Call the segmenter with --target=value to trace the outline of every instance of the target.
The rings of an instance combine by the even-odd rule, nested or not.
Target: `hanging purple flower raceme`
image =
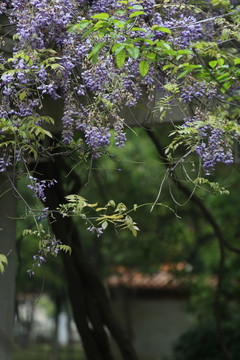
[[[56,256],[59,252],[60,250],[59,245],[62,245],[62,242],[54,237],[53,238],[49,238],[41,240],[40,242],[41,246],[36,255],[33,255],[33,261],[32,268],[26,271],[30,275],[28,276],[33,276],[35,275],[34,266],[41,267],[41,265],[45,263],[48,255],[52,255]]]
[[[153,17],[152,21],[152,25],[156,25],[168,28],[172,31],[172,38],[171,40],[173,45],[178,46],[182,49],[186,48],[190,46],[190,42],[195,41],[200,39],[202,35],[202,28],[195,17],[182,14],[180,14],[177,18],[173,18],[168,20],[162,19],[161,15],[156,13]],[[156,30],[154,32],[155,34],[154,39],[164,37],[166,33]]]
[[[108,127],[105,127],[88,125],[85,130],[85,139],[86,143],[91,149],[94,153],[98,154],[101,149],[106,147],[109,146],[110,142],[110,137],[111,135]]]
[[[115,143],[118,149],[119,148],[124,147],[127,139],[126,138],[126,133],[124,131],[124,122],[122,121],[118,121],[114,123],[113,126],[115,133]]]
[[[29,179],[31,183],[26,186],[33,191],[33,197],[37,198],[43,202],[47,201],[46,200],[45,191],[48,186],[48,188],[52,186],[57,182],[55,179],[51,180],[39,180],[36,178],[30,175],[29,178]]]
[[[198,99],[203,97],[205,94],[206,88],[206,84],[203,82],[197,82],[192,85],[183,85],[181,89],[181,98],[184,103],[190,102],[194,99]]]
[[[210,171],[214,171],[216,163],[222,163],[228,165],[233,163],[233,158],[232,149],[226,137],[223,129],[219,128],[212,127],[208,125],[200,129],[203,137],[201,142],[193,148],[198,155],[203,161],[203,166],[207,175],[210,175]]]
[[[6,154],[1,157],[0,158],[0,173],[2,172],[6,172],[8,167],[10,167],[14,164],[12,162],[13,158],[12,155]]]
[[[150,60],[148,74],[143,78],[139,72],[139,64],[141,57],[133,59],[125,48],[126,58],[120,70],[116,64],[116,58],[108,47],[109,35],[103,35],[102,40],[107,44],[100,51],[94,64],[87,58],[96,43],[96,33],[92,32],[87,36],[82,36],[85,31],[68,31],[68,25],[76,23],[84,19],[90,19],[94,13],[107,12],[112,16],[125,21],[129,19],[129,15],[136,11],[136,5],[142,7],[145,14],[136,17],[133,24],[144,30],[134,32],[127,30],[133,40],[148,33],[150,41],[166,39],[173,49],[183,49],[204,37],[205,29],[201,22],[202,14],[193,13],[190,7],[171,2],[171,6],[161,6],[153,0],[144,0],[139,3],[131,0],[126,4],[121,4],[116,0],[111,2],[104,0],[88,2],[81,0],[60,0],[56,1],[38,0],[13,0],[11,4],[12,8],[11,16],[12,22],[17,22],[17,33],[19,40],[15,53],[20,49],[24,52],[24,56],[17,56],[11,65],[15,72],[4,73],[0,82],[2,93],[0,108],[0,114],[12,120],[15,116],[21,119],[28,116],[38,116],[38,110],[41,106],[41,101],[46,94],[55,99],[64,98],[63,131],[62,137],[65,144],[69,144],[73,138],[75,130],[84,132],[87,145],[96,154],[109,145],[110,134],[108,126],[109,118],[114,118],[114,126],[116,146],[120,147],[124,145],[126,138],[121,120],[116,120],[123,106],[135,106],[142,96],[142,85],[146,85],[150,100],[152,96],[152,90],[157,82],[162,83],[157,67]],[[194,98],[212,100],[216,95],[216,89],[203,82],[189,84],[188,78],[185,85],[180,86],[182,103],[192,102]],[[126,39],[121,28],[116,27],[116,43],[123,43]],[[171,29],[172,34],[152,29],[153,24]],[[137,41],[133,44],[141,50],[141,42]],[[37,91],[40,99],[36,101]],[[83,96],[86,103],[82,104]],[[21,101],[18,100],[21,93]]]

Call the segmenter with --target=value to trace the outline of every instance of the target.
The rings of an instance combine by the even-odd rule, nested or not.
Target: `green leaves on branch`
[[[68,252],[70,256],[72,252],[72,251],[71,247],[67,245],[64,245],[60,244],[62,245],[57,245],[57,248],[62,251],[66,253],[67,254]]]
[[[123,230],[124,229],[129,229],[135,237],[137,234],[138,228],[133,220],[129,215],[129,211],[126,206],[122,202],[116,205],[114,201],[110,200],[104,207],[98,207],[98,203],[91,204],[84,198],[79,195],[74,194],[66,196],[67,204],[61,204],[58,210],[62,215],[63,217],[70,216],[77,216],[81,218],[87,225],[97,229],[97,228],[101,227],[103,231],[111,224],[117,229]]]
[[[194,184],[203,186],[201,185],[205,184],[208,185],[210,188],[211,193],[214,195],[219,195],[217,194],[224,195],[229,195],[229,191],[225,189],[226,188],[220,186],[218,183],[209,181],[208,179],[200,177],[199,177],[194,180]]]
[[[118,19],[114,16],[111,16],[107,13],[101,13],[91,16],[91,20],[87,20],[85,19],[76,24],[71,25],[68,31],[82,32],[83,30],[88,29],[82,34],[82,38],[91,36],[91,33],[94,33],[94,42],[96,38],[95,33],[100,40],[104,36],[108,36],[108,40],[104,42],[96,41],[87,59],[92,59],[94,64],[97,62],[100,51],[104,48],[106,55],[111,53],[115,56],[116,64],[119,69],[122,68],[127,58],[132,57],[135,61],[140,57],[139,70],[141,76],[145,77],[149,70],[149,63],[152,61],[156,61],[160,51],[161,56],[165,54],[167,56],[171,53],[175,53],[169,44],[162,40],[151,41],[152,34],[145,34],[148,36],[142,36],[147,31],[143,27],[134,26],[137,18],[142,15],[146,15],[141,4],[127,7],[131,10],[136,10],[129,15],[128,19],[124,21]],[[167,35],[171,35],[171,30],[165,27],[154,25],[152,28],[153,31],[160,31]],[[117,42],[118,38],[125,38],[124,42]],[[141,36],[136,37],[136,32],[140,32]]]
[[[73,194],[66,196],[67,203],[61,204],[58,210],[62,215],[63,217],[70,216],[78,216],[84,221],[86,225],[98,229],[99,227],[104,230],[111,224],[117,230],[128,230],[136,237],[139,230],[138,226],[130,215],[130,213],[134,212],[141,207],[150,206],[154,205],[151,203],[139,204],[141,205],[134,204],[133,209],[127,209],[126,205],[121,202],[117,204],[112,200],[108,201],[106,205],[102,207],[98,207],[98,203],[90,203],[84,198],[79,195]],[[160,203],[156,203],[155,206],[162,206],[167,208],[172,211],[178,217],[173,209],[164,204]]]
[[[33,156],[35,160],[38,158],[38,151],[41,144],[47,137],[53,138],[50,131],[44,128],[46,124],[54,124],[54,120],[50,117],[46,116],[41,116],[37,117],[33,116],[27,116],[22,123],[20,127],[16,127],[11,121],[2,118],[0,122],[0,129],[2,133],[1,137],[0,148],[2,147],[6,150],[12,148],[19,148],[19,156],[21,156],[21,153],[28,154],[29,156]],[[40,119],[43,126],[37,125]]]
[[[55,245],[49,245],[53,243],[53,239],[54,237],[52,233],[46,232],[43,228],[42,224],[40,224],[37,230],[25,229],[22,234],[24,236],[31,236],[37,238],[39,241],[39,249],[42,253],[44,256],[51,255],[55,257],[57,256],[57,252],[56,249],[63,251],[66,253],[70,253],[68,254],[71,255],[72,250],[70,246],[63,244],[59,243],[55,241]]]

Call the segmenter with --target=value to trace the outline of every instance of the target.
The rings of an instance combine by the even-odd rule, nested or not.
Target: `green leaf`
[[[189,49],[185,49],[183,50],[179,50],[178,49],[177,54],[185,55],[183,54],[193,54],[195,53],[191,50]]]
[[[99,53],[97,53],[92,56],[92,60],[93,64],[96,64],[97,62]]]
[[[98,13],[100,14],[96,14],[90,17],[94,19],[104,20],[108,20],[109,16],[109,14],[107,13]]]
[[[116,60],[118,68],[121,68],[123,65],[125,61],[126,55],[124,50],[121,50],[116,56]]]
[[[154,43],[151,39],[146,39],[142,38],[143,42],[147,43],[151,45],[155,44]]]
[[[171,50],[171,47],[169,43],[162,41],[158,41],[156,44],[157,47],[165,48],[169,50]]]
[[[130,30],[133,31],[135,31],[146,32],[147,30],[143,28],[138,27],[134,27]]]
[[[224,94],[231,86],[233,82],[234,81],[229,81],[225,83],[224,83],[221,89],[221,90]]]
[[[156,25],[153,25],[152,28],[154,31],[160,31],[165,33],[172,34],[171,30],[165,27],[160,26]]]
[[[154,60],[156,58],[156,54],[151,52],[152,53],[148,53],[147,52],[146,57],[152,60]]]
[[[106,35],[107,31],[107,29],[105,28],[103,28],[99,30],[98,35],[100,39],[104,38],[102,37]]]
[[[42,129],[42,132],[49,137],[52,138],[52,135],[48,130]]]
[[[1,254],[0,255],[0,271],[3,275],[4,269],[4,264],[7,265],[8,263],[8,261],[5,255]]]
[[[110,200],[110,202],[109,200],[106,206],[108,206],[115,207],[116,205],[114,200]]]
[[[219,60],[218,58],[218,63],[221,68],[224,64],[224,59],[220,58]]]
[[[112,48],[112,52],[115,52],[115,56],[116,55],[123,50],[126,46],[126,44],[122,43],[116,43]]]
[[[163,71],[167,70],[168,68],[175,67],[175,65],[173,64],[167,64],[163,66]]]
[[[88,20],[84,19],[79,22],[79,23],[71,25],[68,30],[68,32],[73,32],[78,30],[82,30],[88,26],[88,25],[92,23],[92,20]]]
[[[124,28],[125,27],[125,23],[126,22],[115,19],[114,21],[113,19],[113,24],[119,28]]]
[[[231,78],[231,76],[229,72],[225,73],[217,77],[217,79],[220,83],[221,82],[225,81]]]
[[[108,225],[108,222],[106,221],[104,221],[101,226],[104,231],[107,227]]]
[[[144,77],[146,76],[149,70],[149,63],[147,61],[143,60],[139,63],[139,68],[140,74]]]
[[[186,69],[177,76],[177,79],[179,79],[183,77],[189,73],[190,71],[191,73],[191,69],[188,68]]]
[[[95,54],[99,52],[105,44],[105,42],[102,42],[98,43],[95,45],[94,46],[92,49],[92,53]]]
[[[70,256],[72,251],[72,250],[70,246],[66,245],[58,245],[57,247],[61,250],[65,252],[66,254],[68,251]]]
[[[240,64],[240,58],[235,58],[234,61],[234,65],[236,65]]]
[[[211,68],[215,68],[218,63],[217,59],[216,61],[211,61],[210,60],[209,65]]]
[[[141,5],[135,5],[133,6],[128,6],[128,9],[141,10],[143,10],[143,6]]]
[[[101,20],[100,20],[94,25],[93,30],[96,31],[102,28],[106,28],[107,23],[105,21]]]
[[[137,11],[133,13],[128,17],[131,18],[145,14],[147,14],[143,11]]]
[[[140,52],[139,48],[135,47],[131,48],[132,47],[128,47],[127,50],[132,58],[135,60],[138,58]]]
[[[19,98],[21,101],[25,99],[24,98],[26,97],[26,91],[22,91],[19,96]]]
[[[93,61],[95,65],[96,62],[98,57],[98,54],[101,49],[105,44],[105,42],[102,42],[98,43],[95,45],[94,46],[92,49],[92,50],[88,56],[88,60],[89,59],[93,56],[94,56],[94,60]],[[97,56],[95,56],[96,54]]]
[[[82,36],[83,39],[89,35],[90,33],[94,31],[94,28],[90,28],[92,29],[87,30]]]

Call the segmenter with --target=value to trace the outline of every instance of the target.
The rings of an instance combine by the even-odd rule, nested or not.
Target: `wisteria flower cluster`
[[[0,174],[22,161],[24,172],[29,174],[28,165],[39,160],[41,156],[56,156],[59,145],[68,153],[79,152],[79,143],[83,144],[84,159],[90,156],[92,160],[107,152],[111,141],[111,132],[117,149],[123,147],[126,141],[125,120],[122,116],[123,108],[136,106],[141,101],[151,110],[157,92],[161,93],[159,108],[161,120],[173,106],[178,106],[187,117],[183,126],[177,133],[182,144],[189,146],[201,159],[207,176],[213,171],[217,163],[232,164],[231,138],[239,138],[240,131],[236,129],[240,106],[235,106],[240,97],[238,78],[239,57],[230,45],[231,37],[238,42],[237,31],[231,29],[237,24],[235,13],[239,10],[236,0],[223,7],[216,5],[216,1],[200,2],[199,6],[190,0],[177,1],[131,0],[123,1],[91,0],[14,0],[0,3],[0,12],[5,18],[4,27],[0,28],[1,33],[0,76]],[[40,180],[34,174],[29,176],[29,188],[36,199],[46,202],[46,188],[55,185],[55,180]],[[48,247],[55,252],[56,246],[50,242],[34,259],[40,266],[45,260],[45,252]],[[45,207],[36,214],[39,222],[47,217],[49,209]],[[91,226],[88,230],[100,236],[103,228]],[[135,234],[137,230],[134,223],[129,224],[125,224]],[[59,110],[50,118],[51,110],[47,103]],[[55,129],[62,129],[62,138],[56,137]],[[8,47],[12,40],[14,44],[11,56]],[[49,124],[54,127],[53,134],[49,129]],[[227,126],[231,121],[235,126]],[[228,47],[226,52],[225,41]]]
[[[61,241],[56,239],[55,237],[51,238],[50,237],[41,241],[41,246],[36,255],[33,255],[33,261],[32,268],[26,271],[30,275],[28,276],[32,276],[36,275],[34,270],[36,266],[39,267],[46,262],[47,256],[50,255],[57,256],[60,250],[62,243]]]
[[[210,171],[214,171],[216,163],[222,163],[228,165],[233,163],[233,158],[232,147],[227,138],[225,134],[223,129],[211,127],[210,126],[206,126],[201,129],[202,141],[194,147],[195,151],[198,155],[203,161],[203,166],[206,172],[206,175],[210,175]]]
[[[30,175],[29,178],[30,182],[31,183],[26,186],[33,191],[33,197],[40,199],[43,203],[44,202],[46,201],[45,190],[47,186],[48,188],[54,185],[54,184],[58,182],[54,179],[48,181],[46,180],[40,180]],[[45,211],[46,213],[46,208]]]
[[[97,227],[91,226],[86,229],[91,232],[93,234],[97,233],[96,234],[98,238],[99,237],[103,234],[103,228],[101,227],[95,228]]]
[[[64,216],[78,216],[89,225],[88,230],[99,238],[110,222],[122,229],[129,229],[136,237],[138,228],[122,203],[118,204],[113,214],[99,213],[100,209],[75,194],[65,199],[69,202],[52,211],[45,205],[39,205],[39,201],[46,204],[46,189],[56,184],[56,180],[39,179],[32,171],[32,164],[47,156],[51,157],[63,154],[59,147],[67,154],[77,153],[78,158],[90,156],[91,162],[107,151],[111,142],[111,134],[118,150],[126,143],[125,120],[121,115],[124,107],[133,107],[142,101],[151,112],[157,91],[162,94],[158,105],[161,121],[167,113],[170,120],[169,110],[177,105],[186,116],[183,126],[175,127],[176,138],[167,150],[183,145],[199,156],[206,175],[210,175],[218,163],[231,164],[233,160],[232,145],[234,138],[239,142],[240,128],[238,124],[240,92],[238,79],[240,58],[235,49],[231,47],[234,40],[239,45],[239,2],[233,0],[224,2],[213,0],[198,2],[187,0],[178,1],[132,0],[121,1],[117,0],[7,0],[0,3],[0,14],[5,23],[0,28],[0,143],[0,174],[11,168],[16,173],[20,160],[24,170],[19,173],[28,174],[28,186],[37,202],[38,210],[28,207],[37,227],[37,231],[25,231],[26,235],[33,235],[41,241],[39,251],[33,257],[33,266],[27,273],[34,276],[34,268],[43,265],[49,253],[56,256],[60,250],[71,251],[68,247],[43,230],[41,222],[56,211]],[[96,212],[96,226],[81,209],[86,208]],[[51,106],[59,110],[50,118]],[[56,129],[62,129],[62,139],[55,133]],[[116,207],[111,200],[105,207]],[[13,42],[12,55],[10,47]]]
[[[203,165],[206,175],[210,175],[215,169],[215,165],[218,163],[222,163],[228,165],[233,163],[232,140],[235,136],[237,138],[238,136],[235,132],[235,126],[233,126],[232,131],[232,138],[230,138],[229,133],[226,132],[226,124],[224,120],[220,118],[218,119],[212,116],[207,116],[202,119],[197,115],[193,118],[185,118],[183,128],[187,129],[185,133],[190,139],[192,135],[197,129],[198,136],[197,141],[194,146],[194,151],[202,160]],[[196,142],[196,139],[192,140]]]
[[[18,129],[25,118],[35,116],[37,121],[44,97],[49,96],[55,101],[64,100],[62,119],[63,127],[63,140],[67,145],[72,143],[75,131],[83,131],[88,149],[92,151],[95,157],[110,144],[110,129],[113,122],[117,148],[123,147],[127,136],[124,131],[124,120],[119,116],[123,106],[134,106],[141,99],[144,84],[149,94],[149,98],[153,97],[155,86],[163,83],[162,74],[157,70],[162,64],[161,57],[157,62],[154,57],[146,62],[148,69],[143,78],[139,72],[141,41],[136,40],[141,36],[147,36],[150,42],[167,40],[174,51],[191,47],[191,43],[203,39],[205,35],[201,23],[203,12],[197,15],[191,11],[191,7],[182,7],[172,2],[170,6],[161,6],[153,0],[131,1],[124,3],[115,0],[111,2],[104,0],[98,1],[62,0],[54,1],[23,0],[9,2],[11,23],[16,25],[17,40],[14,50],[14,55],[10,63],[11,69],[3,73],[0,84],[1,91],[0,116],[15,122]],[[98,13],[107,13],[115,19],[114,29],[115,33],[113,40],[109,34],[103,32],[101,49],[97,52],[95,47],[99,40],[96,31],[90,31],[87,37],[84,32],[89,28],[83,25],[79,28],[77,24],[86,21],[94,22],[93,17]],[[198,85],[182,87],[181,99],[185,102],[191,100],[194,94],[201,97],[206,90],[203,82],[197,90]],[[114,42],[121,47],[114,53],[125,57],[122,66],[116,66],[116,59],[109,47]],[[127,52],[121,48],[128,35],[134,42],[134,55],[128,47]],[[76,30],[69,31],[69,24],[76,24]],[[98,56],[94,61],[88,57],[91,53]],[[1,13],[6,9],[7,3],[1,6]],[[7,70],[4,58],[1,62]],[[135,21],[126,26],[130,19]],[[167,27],[169,33],[164,32]]]

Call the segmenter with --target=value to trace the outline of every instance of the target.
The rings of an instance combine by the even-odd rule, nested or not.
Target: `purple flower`
[[[46,200],[45,191],[46,187],[49,187],[58,182],[54,179],[50,181],[44,180],[39,180],[36,178],[30,175],[29,178],[29,179],[31,183],[26,186],[33,191],[33,197],[40,199],[43,202],[47,201]],[[41,216],[42,217],[45,215],[48,208],[45,208]]]
[[[98,238],[99,237],[103,234],[103,230],[102,227],[97,228],[93,226],[89,227],[86,229],[91,232],[93,234],[97,233],[96,234]]]

